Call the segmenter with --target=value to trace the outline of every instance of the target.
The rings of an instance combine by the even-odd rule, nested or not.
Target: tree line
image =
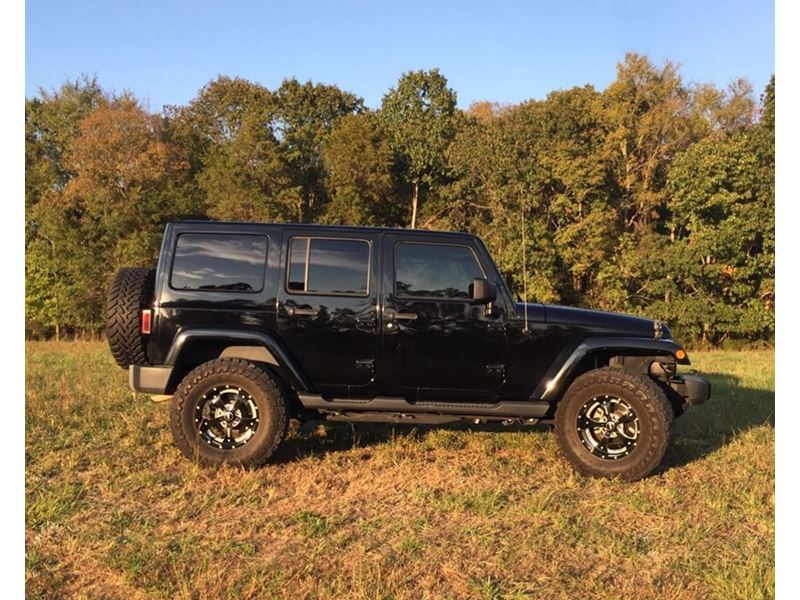
[[[618,66],[615,80],[602,92],[589,85],[551,92],[546,98],[513,105],[479,101],[462,111],[445,77],[438,70],[406,72],[385,95],[378,110],[367,109],[362,98],[337,86],[287,79],[275,91],[243,79],[221,76],[204,86],[190,103],[151,113],[130,93],[112,94],[90,77],[65,82],[57,91],[42,91],[25,101],[26,219],[26,333],[32,337],[99,334],[103,328],[105,290],[116,269],[125,265],[155,265],[164,223],[183,218],[231,220],[309,222],[471,231],[484,239],[513,290],[533,301],[569,304],[646,315],[666,320],[681,339],[704,345],[734,344],[774,339],[774,76],[757,103],[750,83],[739,79],[725,88],[685,82],[675,64],[654,65],[646,56],[631,53]]]

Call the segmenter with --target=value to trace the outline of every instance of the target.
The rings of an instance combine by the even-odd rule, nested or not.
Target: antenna
[[[528,324],[527,293],[527,271],[526,248],[526,231],[525,208],[524,203],[521,208],[522,224],[522,245],[523,267],[523,291],[524,313],[524,332],[528,333],[529,329]]]

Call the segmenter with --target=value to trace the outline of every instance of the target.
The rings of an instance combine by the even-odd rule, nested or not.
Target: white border
[[[800,95],[796,58],[800,52],[797,35],[798,25],[798,4],[789,0],[777,0],[776,7],[776,236],[777,241],[776,260],[776,551],[776,598],[796,598],[797,590],[796,575],[800,525],[797,508],[800,498],[795,477],[797,466],[797,434],[792,424],[798,413],[797,391],[798,381],[791,375],[798,369],[795,363],[800,329],[796,315],[800,290],[797,279],[799,250],[797,229],[800,212],[797,193],[799,188],[797,166],[800,155],[797,150],[797,141],[800,134]]]
[[[0,530],[3,534],[0,549],[4,598],[24,598],[24,545],[25,527],[24,504],[24,397],[24,124],[22,103],[24,99],[24,3],[18,0],[3,3],[0,10],[0,52],[9,59],[6,66],[4,93],[0,95],[0,113],[2,117],[3,140],[0,149],[4,231],[3,240],[3,256],[7,257],[3,267],[4,292],[2,298],[3,314],[8,315],[3,328],[2,361],[5,385],[8,392],[3,407],[5,418],[2,455],[3,485]]]

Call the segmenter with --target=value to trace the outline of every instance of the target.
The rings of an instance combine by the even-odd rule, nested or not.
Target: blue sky
[[[183,104],[192,99],[203,85],[220,74],[243,77],[275,89],[287,77],[336,84],[363,97],[369,107],[378,107],[383,95],[407,70],[439,67],[457,93],[462,108],[479,99],[513,103],[544,96],[552,90],[590,83],[602,89],[615,77],[615,66],[628,50],[646,53],[658,64],[668,59],[681,64],[685,81],[712,82],[723,87],[738,76],[748,77],[759,96],[774,69],[774,3],[754,0],[634,1],[627,0],[545,1],[523,0],[367,2],[343,1],[148,1],[27,0],[26,5],[26,97],[34,96],[40,86],[49,90],[84,73],[97,76],[102,86],[116,91],[131,90],[154,112],[166,104]]]

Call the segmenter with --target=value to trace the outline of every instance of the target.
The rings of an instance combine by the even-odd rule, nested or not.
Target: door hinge
[[[486,371],[489,375],[495,373],[505,377],[505,364],[501,364],[490,364],[486,365]]]
[[[357,359],[355,362],[356,369],[358,369],[374,371],[375,363],[374,359]]]

